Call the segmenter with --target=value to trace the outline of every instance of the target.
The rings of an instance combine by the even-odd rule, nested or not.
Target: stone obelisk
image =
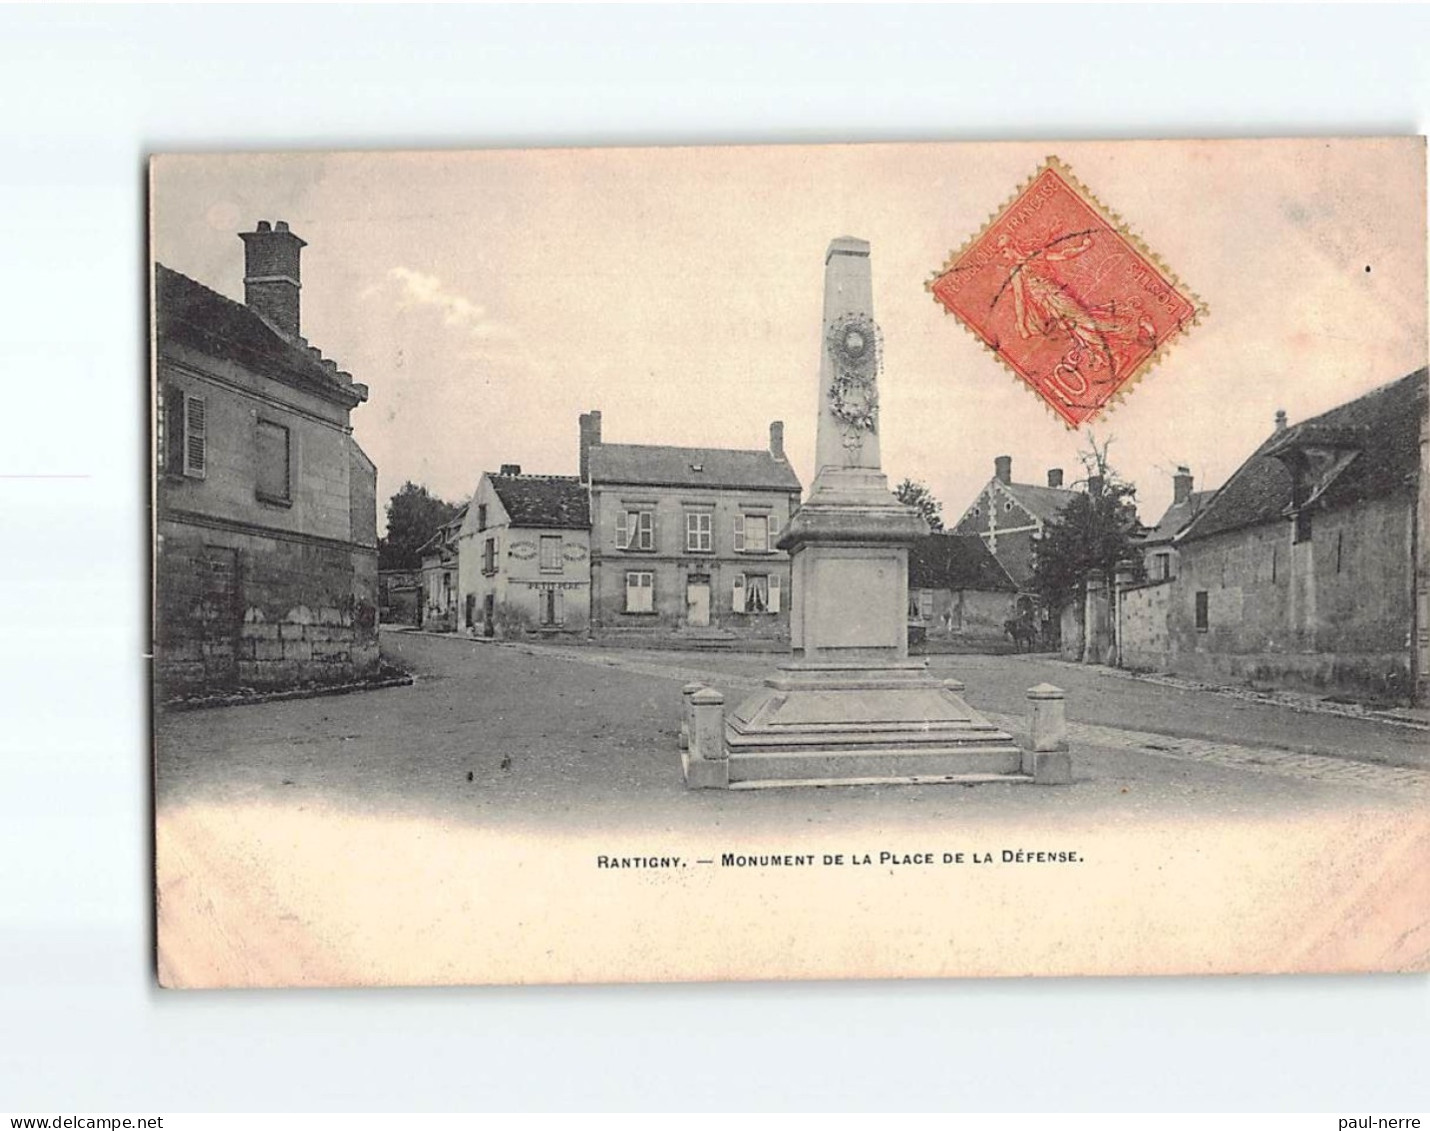
[[[924,660],[909,658],[907,647],[908,548],[929,529],[920,514],[892,496],[880,466],[878,385],[882,358],[881,334],[874,319],[868,242],[844,236],[833,241],[826,255],[816,474],[808,499],[778,538],[792,560],[791,655],[750,698],[725,716],[721,783],[736,787],[874,782],[935,782],[1010,778],[1024,780],[1021,751],[1006,734],[973,711],[961,698],[962,683],[932,677]]]

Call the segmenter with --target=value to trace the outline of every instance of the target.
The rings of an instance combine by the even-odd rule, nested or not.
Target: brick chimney
[[[1047,486],[1051,488],[1063,488],[1064,478],[1063,468],[1053,468],[1048,470],[1047,475]]]
[[[1180,504],[1188,501],[1193,490],[1194,479],[1188,467],[1183,465],[1177,467],[1173,480],[1174,494],[1173,504]]]
[[[1278,409],[1275,414],[1274,423],[1274,429],[1276,433],[1284,432],[1287,428],[1288,424],[1286,411],[1283,409]]]
[[[995,458],[995,477],[1002,483],[1006,485],[1011,483],[1011,456],[1002,455]]]
[[[784,449],[784,425],[782,421],[774,421],[770,423],[769,436],[769,449],[772,455],[776,460],[785,461],[786,457]]]
[[[258,221],[255,231],[238,233],[245,246],[245,304],[264,317],[290,339],[300,338],[300,253],[306,242],[290,231],[286,222],[281,220],[272,225],[267,221]]]
[[[598,409],[579,416],[579,475],[582,482],[590,482],[589,455],[591,446],[602,442],[601,413]]]
[[[521,476],[521,466],[518,464],[502,464],[500,470],[499,475],[504,477],[511,476]]]

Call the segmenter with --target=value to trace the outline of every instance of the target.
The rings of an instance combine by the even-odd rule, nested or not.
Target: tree
[[[1099,447],[1095,436],[1089,436],[1089,448],[1078,456],[1086,472],[1085,491],[1076,495],[1055,518],[1046,523],[1041,536],[1035,544],[1032,585],[1048,609],[1057,609],[1083,592],[1088,573],[1097,568],[1110,580],[1120,565],[1129,564],[1140,574],[1140,560],[1135,551],[1135,541],[1144,531],[1136,512],[1135,486],[1121,479],[1108,461],[1111,438]]]
[[[417,569],[421,563],[418,551],[442,525],[451,520],[460,509],[459,505],[447,502],[429,493],[426,487],[407,481],[386,505],[387,532],[379,541],[379,568],[384,569]]]
[[[931,530],[935,532],[943,531],[942,510],[942,503],[935,498],[928,487],[922,482],[907,478],[899,484],[894,493],[897,499],[902,503],[916,508],[928,523]]]

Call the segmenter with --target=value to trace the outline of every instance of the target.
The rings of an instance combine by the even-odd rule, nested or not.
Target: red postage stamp
[[[938,302],[962,321],[1073,429],[1090,420],[1156,362],[1166,345],[1205,314],[1205,307],[1138,240],[1118,224],[1056,158],[1049,158],[1019,193],[925,285]]]

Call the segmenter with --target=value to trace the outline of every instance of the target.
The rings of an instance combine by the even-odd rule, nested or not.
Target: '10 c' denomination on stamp
[[[1206,313],[1205,307],[1136,238],[1118,224],[1056,158],[1049,158],[1015,197],[925,285],[938,302],[957,317],[1073,428],[1091,420],[1153,364],[1169,343]]]

